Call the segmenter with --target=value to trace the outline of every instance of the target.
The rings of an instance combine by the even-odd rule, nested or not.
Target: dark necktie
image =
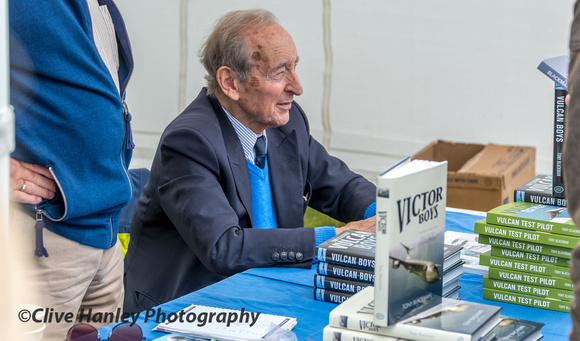
[[[255,165],[256,165],[261,169],[263,169],[265,164],[266,152],[266,139],[262,134],[257,140],[254,148],[255,154]]]

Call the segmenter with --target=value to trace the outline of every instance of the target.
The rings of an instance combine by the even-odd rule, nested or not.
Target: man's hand
[[[340,228],[336,228],[336,230],[337,234],[338,234],[345,230],[349,229],[370,232],[375,233],[376,216],[374,216],[367,219],[353,222],[351,222],[347,224]]]
[[[56,183],[47,167],[27,163],[10,158],[10,196],[12,200],[22,203],[32,204],[36,204],[40,203],[42,199],[50,199],[54,198],[56,190]]]

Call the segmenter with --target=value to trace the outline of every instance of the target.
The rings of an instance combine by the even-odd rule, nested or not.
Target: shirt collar
[[[263,136],[267,139],[266,132],[264,131],[260,134],[256,134],[250,129],[241,123],[222,106],[222,108],[226,114],[228,118],[232,124],[239,138],[243,148],[246,159],[253,162],[255,155],[254,148],[256,141],[258,137]],[[267,146],[266,149],[267,152]]]

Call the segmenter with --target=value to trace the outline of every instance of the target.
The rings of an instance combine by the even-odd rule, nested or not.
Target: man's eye
[[[280,80],[284,78],[286,74],[286,71],[284,70],[279,70],[281,71],[277,71],[273,74],[272,79],[276,80]]]

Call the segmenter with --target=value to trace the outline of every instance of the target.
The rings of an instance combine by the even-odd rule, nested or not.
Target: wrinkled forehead
[[[260,28],[248,28],[243,31],[251,58],[253,62],[258,64],[267,65],[280,62],[281,59],[287,59],[290,63],[295,61],[297,58],[296,48],[292,38],[284,28],[277,24],[271,24]]]

